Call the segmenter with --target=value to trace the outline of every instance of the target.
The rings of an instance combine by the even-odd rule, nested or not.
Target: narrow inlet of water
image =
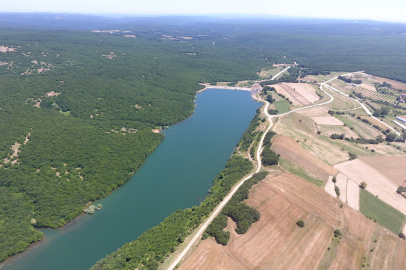
[[[16,269],[21,270],[27,269],[55,270],[88,269],[97,261],[121,247],[124,243],[133,241],[142,233],[156,225],[176,210],[191,207],[203,201],[215,177],[224,167],[239,140],[254,116],[256,110],[261,104],[251,99],[250,92],[213,89],[209,89],[197,95],[196,104],[196,109],[192,116],[164,131],[165,139],[147,159],[143,165],[127,183],[107,197],[97,202],[102,204],[104,208],[92,215],[84,215],[62,229],[54,230],[49,229],[43,230],[45,234],[45,239],[39,243],[34,245],[27,251],[5,262],[3,269],[10,270]]]

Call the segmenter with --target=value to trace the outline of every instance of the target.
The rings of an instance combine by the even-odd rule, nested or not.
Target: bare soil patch
[[[294,90],[305,98],[308,102],[313,103],[319,100],[320,99],[316,92],[315,88],[309,84],[305,83],[287,83],[287,85],[294,89]]]
[[[160,133],[160,130],[158,129],[152,129],[152,132],[155,133]]]
[[[377,171],[372,167],[358,159],[354,160],[345,162],[335,165],[334,167],[347,177],[353,180],[359,185],[363,182],[367,183],[367,190],[374,195],[378,195],[379,198],[388,204],[402,212],[404,214],[406,214],[406,203],[405,198],[398,194],[396,192],[398,186],[392,182],[382,174]]]
[[[0,46],[0,52],[6,53],[9,52],[14,52],[15,50],[15,48],[4,46]]]
[[[54,91],[50,91],[52,92],[48,92],[46,95],[46,96],[51,97],[60,95],[62,93],[58,93]]]
[[[379,172],[384,175],[399,186],[405,186],[406,182],[406,156],[369,156],[365,157],[362,157],[361,160],[371,166]]]
[[[340,126],[344,125],[344,123],[338,119],[332,116],[327,116],[325,117],[312,117],[313,121],[314,121],[319,125],[336,125]]]
[[[294,163],[308,171],[322,180],[326,182],[330,175],[335,175],[337,172],[337,170],[320,160],[316,157],[309,153],[304,149],[295,141],[291,138],[286,136],[280,135],[276,135],[272,141],[272,150],[279,154],[284,158]]]
[[[116,57],[115,53],[114,52],[110,52],[110,54],[106,55],[101,55],[109,59],[112,59]]]
[[[124,35],[122,36],[127,37],[136,38],[136,36],[134,35]]]

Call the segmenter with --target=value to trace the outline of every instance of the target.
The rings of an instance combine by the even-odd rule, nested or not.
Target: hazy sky
[[[406,22],[406,0],[342,0],[338,1],[324,0],[233,0],[200,0],[195,1],[191,0],[63,0],[29,0],[9,1],[5,0],[0,6],[0,11],[5,12],[67,12],[72,13],[109,14],[115,13],[122,14],[209,14],[223,13],[262,14],[327,18],[360,19],[368,19],[386,21]]]

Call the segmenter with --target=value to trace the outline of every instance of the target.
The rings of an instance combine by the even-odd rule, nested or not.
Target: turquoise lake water
[[[244,132],[261,104],[251,99],[250,92],[213,89],[209,89],[197,95],[196,104],[196,109],[192,116],[164,131],[165,139],[147,159],[143,165],[127,183],[107,197],[97,202],[103,204],[103,209],[92,215],[83,215],[64,228],[58,230],[44,229],[45,239],[38,244],[33,245],[28,251],[7,261],[3,269],[10,270],[39,269],[43,270],[88,269],[97,261],[121,247],[124,243],[133,241],[145,231],[156,225],[176,210],[191,207],[203,201],[217,173],[222,170]]]

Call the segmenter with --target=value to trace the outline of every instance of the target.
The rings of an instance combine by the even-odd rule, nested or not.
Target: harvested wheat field
[[[360,159],[388,178],[396,184],[400,186],[405,186],[406,182],[406,156],[368,156],[360,158]]]
[[[326,182],[330,175],[334,175],[337,174],[337,170],[332,167],[311,154],[304,149],[295,141],[291,138],[283,135],[276,135],[272,140],[272,145],[271,149],[280,155],[284,158],[294,163],[308,171],[322,180]]]
[[[282,84],[278,85],[283,88],[283,90],[299,102],[300,104],[305,105],[311,105],[309,104],[313,103],[308,100],[300,93],[293,87],[286,83],[282,83]],[[306,89],[302,89],[302,92],[306,93]],[[317,99],[318,101],[318,98]]]
[[[363,182],[367,183],[366,191],[367,190],[374,195],[380,197],[378,198],[390,205],[404,214],[406,214],[406,200],[400,195],[396,193],[397,188],[398,186],[391,181],[382,174],[377,171],[369,165],[358,159],[354,160],[348,161],[335,165],[334,168],[335,168],[347,177],[352,180],[359,184]]]
[[[346,220],[345,227],[342,231],[344,233],[338,251],[334,260],[328,270],[360,269],[362,264],[362,258],[366,255],[368,246],[373,234],[376,224],[362,215],[345,206],[343,206],[344,215]]]
[[[278,84],[273,86],[278,94],[284,95],[287,98],[291,101],[292,101],[292,105],[302,105],[302,103],[300,102],[289,92],[284,89],[281,84]]]
[[[340,208],[340,203],[336,198],[329,196],[326,192],[303,179],[290,173],[283,172],[272,176],[268,176],[250,190],[249,198],[244,203],[258,210],[261,214],[260,219],[250,227],[247,233],[239,235],[234,231],[235,223],[229,219],[229,223],[226,229],[230,231],[231,236],[227,246],[222,246],[209,239],[204,240],[193,254],[181,265],[180,269],[271,269],[322,269],[353,270],[362,269],[363,257],[368,258],[368,262],[372,262],[371,269],[403,269],[406,258],[406,242],[376,223],[345,205]],[[339,242],[334,254],[329,248],[332,244],[332,239]],[[342,234],[341,238],[334,238],[333,233],[335,229],[341,230]],[[305,223],[305,228],[299,228],[295,223],[301,218]],[[370,248],[375,248],[376,252],[370,252]]]
[[[289,173],[283,173],[276,176],[267,178],[251,189],[250,196],[246,203],[258,210],[261,214],[260,220],[252,225],[247,234],[239,235],[232,231],[230,241],[224,249],[245,269],[275,269],[276,264],[283,269],[315,269],[329,243],[334,229],[332,224],[341,223],[343,219],[340,213],[338,202],[316,186],[299,177]],[[295,223],[300,219],[304,220],[307,225],[303,229],[299,229]]]
[[[311,103],[313,103],[317,101],[320,99],[316,92],[315,88],[311,85],[306,83],[285,83],[292,88],[298,93],[304,97],[305,99]]]
[[[238,265],[221,247],[221,245],[216,244],[212,239],[206,239],[201,243],[196,251],[190,256],[186,262],[182,264],[179,270],[200,269],[232,270],[234,269],[238,270],[242,269]]]
[[[380,229],[379,232],[378,237],[380,241],[376,243],[371,243],[370,249],[374,248],[373,255],[369,260],[370,268],[368,269],[377,270],[381,270],[404,269],[406,262],[406,242],[400,239],[396,236],[384,229]]]
[[[313,121],[314,121],[319,125],[336,125],[340,126],[344,125],[344,123],[338,119],[332,116],[327,116],[325,117],[312,117]]]

